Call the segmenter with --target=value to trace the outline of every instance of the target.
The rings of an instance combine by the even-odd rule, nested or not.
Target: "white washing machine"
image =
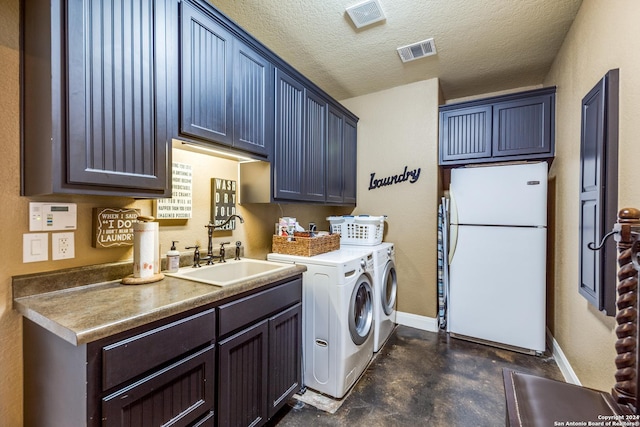
[[[393,243],[384,242],[379,244],[370,246],[347,245],[342,246],[340,250],[362,250],[364,254],[371,252],[373,257],[373,272],[372,276],[374,295],[374,352],[378,352],[388,339],[396,325],[397,278],[395,264],[395,248]]]
[[[307,270],[303,275],[303,379],[305,386],[338,399],[343,397],[365,370],[373,355],[374,341],[373,286],[371,276],[373,269],[373,256],[358,249],[352,250],[339,250],[311,257],[307,257],[272,253],[267,256],[268,260],[306,265]]]

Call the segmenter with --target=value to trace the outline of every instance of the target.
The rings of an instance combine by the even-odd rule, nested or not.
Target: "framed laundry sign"
[[[155,204],[156,208],[155,219],[190,219],[192,216],[192,166],[189,164],[174,162],[172,164],[172,198],[158,199]]]
[[[109,248],[133,245],[133,225],[140,213],[139,209],[125,208],[93,208],[93,219],[92,246],[96,248]]]
[[[217,178],[212,178],[212,193],[211,218],[211,222],[216,225],[222,224],[229,216],[236,213],[236,181],[232,180]],[[219,230],[235,230],[235,219],[232,220],[222,228],[216,228]]]

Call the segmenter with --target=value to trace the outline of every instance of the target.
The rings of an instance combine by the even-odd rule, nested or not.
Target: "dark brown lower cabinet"
[[[219,425],[230,426],[256,426],[261,425],[274,415],[301,386],[301,303],[294,306],[273,317],[264,320],[234,335],[220,343],[219,352],[220,365],[218,394],[219,398],[218,410],[219,416]]]
[[[268,340],[268,319],[248,328],[220,343],[219,356],[220,361],[219,380],[219,402],[218,406],[219,416],[219,425],[228,426],[255,426],[263,424],[268,418],[267,402]]]
[[[218,426],[258,426],[263,424],[277,412],[302,386],[301,370],[302,342],[301,284],[299,279],[220,307],[220,330],[237,330],[238,324],[245,328],[221,340],[219,346],[218,397]]]
[[[269,356],[268,387],[269,417],[273,416],[277,411],[283,407],[287,400],[301,388],[302,384],[301,372],[302,324],[302,307],[299,303],[294,306],[273,317],[269,321]]]
[[[74,345],[31,321],[24,319],[24,423],[25,427],[68,426],[192,427],[207,426],[257,426],[263,424],[280,409],[301,386],[301,276],[296,276],[226,302],[218,307],[206,306],[86,344]]]

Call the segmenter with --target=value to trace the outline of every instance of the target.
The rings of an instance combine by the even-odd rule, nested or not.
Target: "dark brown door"
[[[218,418],[218,426],[257,426],[265,423],[268,418],[267,397],[268,341],[268,318],[221,342],[219,348]]]
[[[269,322],[269,417],[273,416],[286,403],[287,399],[300,390],[302,383],[302,367],[301,363],[302,357],[302,307],[300,303],[271,318]]]

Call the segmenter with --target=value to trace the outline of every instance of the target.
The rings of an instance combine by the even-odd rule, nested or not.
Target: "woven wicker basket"
[[[340,249],[340,234],[332,234],[332,235],[309,237],[304,237],[296,236],[291,240],[285,236],[273,236],[272,245],[272,252],[276,253],[303,256],[312,256]]]

